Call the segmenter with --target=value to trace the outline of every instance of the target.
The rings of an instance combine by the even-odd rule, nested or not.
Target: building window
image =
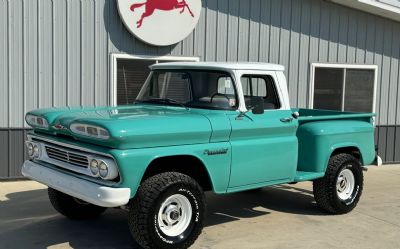
[[[110,99],[111,105],[123,105],[132,104],[135,100],[150,71],[149,65],[165,62],[188,61],[199,61],[199,57],[189,57],[167,56],[156,57],[148,56],[139,56],[124,54],[111,54],[111,80]]]
[[[320,109],[355,112],[375,112],[375,104],[377,73],[378,68],[374,65],[351,65],[329,64],[312,64],[311,71],[311,76],[310,107],[316,109]]]

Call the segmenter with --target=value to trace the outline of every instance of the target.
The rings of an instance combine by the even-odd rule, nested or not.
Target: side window
[[[245,100],[247,106],[249,106],[252,98],[257,97],[262,97],[264,100],[264,109],[278,109],[281,107],[273,78],[267,75],[243,75],[241,78],[241,82]]]

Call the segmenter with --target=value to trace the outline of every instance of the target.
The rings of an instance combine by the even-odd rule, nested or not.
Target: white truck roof
[[[283,65],[266,63],[252,62],[170,62],[166,63],[162,63],[154,64],[149,67],[152,69],[180,69],[184,68],[197,69],[224,70],[251,70],[274,71],[284,71],[285,69]]]

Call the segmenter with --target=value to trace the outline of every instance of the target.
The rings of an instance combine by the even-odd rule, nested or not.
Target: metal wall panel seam
[[[347,58],[346,62],[351,64],[355,63],[355,51],[356,53],[355,46],[357,45],[353,46],[352,44],[356,44],[356,39],[358,30],[357,23],[354,16],[355,16],[356,12],[353,10],[350,11],[353,12],[349,14],[349,18],[348,27],[349,32],[347,44]],[[353,31],[355,32],[350,32]]]
[[[309,86],[310,78],[310,66],[311,68],[310,59],[312,47],[311,49],[312,30],[312,5],[310,5],[309,14],[309,23],[308,25],[309,29],[308,40],[308,55],[307,60],[308,60],[306,72],[306,78],[307,78],[305,82],[305,93],[303,94],[304,102],[305,100],[304,105],[303,107],[307,107],[307,103],[309,103],[309,95],[308,97],[309,90],[310,84]]]
[[[366,33],[367,38],[366,45],[365,62],[368,64],[373,64],[373,59],[375,44],[375,39],[374,39],[376,31],[376,27],[375,16],[371,15],[368,15],[367,22],[367,35]],[[370,34],[371,29],[373,30],[372,34]],[[371,23],[371,19],[373,19],[372,21]],[[372,57],[372,58],[369,57],[373,56]]]
[[[383,44],[383,48],[382,55],[383,53],[382,68],[381,90],[380,94],[381,98],[380,97],[381,102],[380,109],[380,121],[381,125],[382,123],[387,125],[387,118],[388,100],[389,82],[390,78],[388,78],[388,75],[390,75],[391,60],[389,56],[389,54],[391,51],[391,46],[392,35],[391,30],[388,25],[390,25],[386,19],[384,23],[385,25],[384,29]],[[390,39],[387,38],[390,37]]]
[[[53,60],[52,67],[52,95],[53,93],[52,100],[52,106],[55,106],[55,95],[56,97],[55,90],[55,85],[54,87],[55,81],[55,42],[55,27],[54,29],[55,23],[55,13],[54,15],[55,9],[54,4],[54,0],[51,0],[52,10],[52,32],[52,62]]]
[[[377,103],[376,108],[377,112],[376,121],[377,125],[383,125],[380,121],[380,116],[381,92],[381,88],[382,76],[383,72],[382,70],[383,60],[383,56],[377,52],[378,46],[381,46],[381,53],[383,52],[383,30],[383,23],[381,20],[377,20],[377,21],[376,30],[375,34],[374,51],[374,64],[376,64],[381,68],[378,72],[378,77],[377,96],[380,98],[375,102]],[[381,27],[377,27],[379,25]]]
[[[366,64],[365,63],[366,41],[366,28],[367,30],[366,23],[367,23],[366,14],[362,12],[358,12],[357,21],[357,27],[356,46],[356,63]]]
[[[328,42],[330,31],[330,27],[329,23],[331,13],[330,12],[329,4],[323,1],[321,4],[320,23],[321,21],[320,29],[319,46],[318,61],[321,62],[327,62],[328,55],[329,51],[329,42]],[[325,24],[327,28],[324,29],[324,25],[322,24]]]
[[[107,32],[107,45],[106,43],[107,51],[107,60],[106,58],[107,64],[106,68],[107,74],[107,85],[106,89],[108,89],[108,92],[111,92],[111,81],[110,76],[111,78],[110,72],[111,68],[110,67],[110,59],[111,57],[109,56],[110,52],[110,32]],[[110,8],[109,6],[108,11],[104,10],[105,13],[107,13],[107,18],[106,18],[108,21],[107,28],[109,29],[111,24],[110,17]],[[111,105],[111,98],[110,94],[107,94],[107,105]],[[108,1],[109,5],[111,1]]]
[[[40,52],[41,54],[40,45],[40,36],[41,32],[40,17],[41,16],[40,5],[39,3],[42,1],[38,0],[37,1],[37,43],[37,67],[38,71],[37,78],[37,104],[40,109],[41,105],[40,91],[41,81],[41,73],[40,56],[41,58]]]
[[[339,32],[338,39],[337,44],[338,42],[337,56],[336,58],[338,62],[343,63],[347,63],[348,61],[348,53],[349,35],[350,31],[349,26],[349,17],[351,14],[348,9],[344,8],[342,8],[338,15],[339,15]]]
[[[96,35],[97,35],[96,31],[96,27],[97,17],[96,19],[97,13],[96,9],[97,11],[96,1],[93,2],[94,11],[93,18],[94,18],[93,25],[93,32],[94,36],[93,43],[94,48],[93,51],[94,51],[93,56],[93,79],[94,83],[93,88],[93,106],[96,106],[97,100],[96,102],[97,96],[96,98],[97,86],[96,77],[97,65],[96,67],[97,61],[96,62],[97,54],[97,48]]]
[[[338,60],[338,56],[337,58],[338,53],[338,49],[340,25],[339,20],[340,20],[339,15],[340,17],[339,7],[337,8],[333,8],[331,11],[332,14],[330,15],[329,24],[330,30],[329,34],[328,53],[328,61],[330,62],[334,62]]]
[[[262,46],[261,41],[261,28],[262,24],[261,26],[262,12],[262,0],[259,3],[259,14],[258,31],[259,29],[257,40],[258,38],[258,44],[259,44],[257,57],[257,61],[260,62],[261,46]]]
[[[242,1],[238,1],[238,19],[237,32],[236,45],[237,43],[236,52],[236,59],[238,62],[240,54],[240,52],[239,54],[240,46],[240,23],[241,19],[240,14],[241,7],[240,2]]]
[[[291,51],[292,46],[291,45],[292,31],[292,27],[293,9],[293,1],[291,0],[290,3],[291,8],[290,9],[290,14],[289,25],[288,25],[290,29],[291,30],[287,30],[289,31],[288,38],[288,66],[284,69],[286,69],[286,75],[287,79],[289,79],[289,76],[291,72],[290,63],[291,58],[291,54],[292,50]],[[288,81],[287,82],[287,88],[289,89],[290,82]]]
[[[302,98],[302,96],[306,96],[308,88],[306,88],[308,75],[309,63],[308,59],[309,49],[308,51],[309,44],[310,22],[307,18],[310,18],[310,14],[311,8],[308,2],[302,1],[302,7],[301,21],[300,30],[301,28],[300,39],[299,70],[298,87],[297,91],[298,107],[305,107],[306,105],[305,98]]]
[[[79,41],[80,51],[79,57],[80,56],[79,60],[80,62],[80,85],[79,83],[80,91],[80,105],[83,105],[83,90],[84,92],[83,85],[83,56],[82,56],[84,52],[83,41],[83,22],[82,13],[83,5],[82,7],[83,2],[84,1],[80,0],[79,4],[80,20],[80,25],[79,23],[80,31],[80,37]]]
[[[66,38],[66,52],[65,56],[66,62],[66,94],[66,105],[69,106],[69,82],[68,84],[69,80],[69,56],[68,58],[69,50],[69,35],[68,31],[69,27],[68,17],[69,13],[69,1],[67,0],[65,0],[66,6],[65,10],[66,10],[66,30],[65,40]]]
[[[10,0],[8,0],[7,3],[7,17],[8,15],[7,22],[7,32],[8,36],[7,53],[8,66],[7,67],[8,70],[7,83],[6,82],[8,89],[7,88],[8,93],[8,96],[11,96],[10,84],[11,74],[11,66],[10,68],[11,62],[10,49],[11,39],[10,22],[11,18],[10,11]],[[11,125],[10,109],[11,109],[9,97],[7,99],[7,107],[8,113],[6,114],[7,116],[7,127],[10,127]]]
[[[396,109],[395,113],[396,115],[396,119],[395,123],[396,125],[400,125],[400,113],[399,115],[400,107],[400,100],[399,102],[400,94],[400,86],[398,85],[396,100]],[[397,84],[400,84],[400,62],[399,63],[398,68]],[[400,31],[400,25],[397,25],[399,29]],[[399,61],[400,61],[400,52],[399,53]],[[399,144],[400,144],[400,140],[399,139]],[[400,145],[399,146],[400,149]],[[399,133],[400,135],[400,132]]]
[[[289,46],[290,51],[289,56],[289,62],[298,62],[299,58],[300,42],[300,38],[301,26],[300,28],[301,20],[301,2],[296,0],[291,2],[292,7],[291,10],[290,37]],[[299,67],[298,63],[289,63],[287,70],[288,87],[290,102],[292,106],[297,106],[297,101],[298,75]]]
[[[26,26],[25,28],[26,23],[25,12],[25,1],[22,1],[22,14],[23,18],[22,25],[22,57],[23,59],[22,64],[22,68],[23,76],[22,74],[23,79],[22,90],[22,109],[23,107],[22,119],[23,121],[22,126],[25,126],[25,122],[24,120],[26,109],[26,91],[25,93],[26,85],[26,66],[25,64],[27,60],[26,61],[26,57],[25,50],[26,52],[25,45],[26,40],[25,37],[25,32]]]
[[[249,4],[245,12],[247,16],[244,19],[246,22],[244,26],[242,27],[246,27],[247,25],[247,37],[244,37],[243,42],[248,44],[246,45],[248,46],[244,46],[246,49],[245,55],[241,58],[245,58],[246,61],[252,61],[251,52],[251,38],[253,34],[252,32],[253,30],[251,29],[252,17],[252,3],[255,1],[253,0],[248,2],[250,3]]]
[[[397,91],[397,86],[399,82],[397,81],[398,75],[399,50],[400,40],[400,33],[394,28],[396,27],[394,23],[392,23],[391,26],[392,27],[391,31],[392,35],[391,46],[390,71],[389,77],[388,96],[387,100],[388,104],[388,110],[387,121],[386,121],[388,125],[395,125],[396,121],[396,105],[391,105],[389,101],[396,99]]]

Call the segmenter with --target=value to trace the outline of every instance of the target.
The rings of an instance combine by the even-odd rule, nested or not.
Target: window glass
[[[137,97],[136,101],[140,103],[172,105],[183,105],[196,108],[225,109],[237,109],[237,97],[232,78],[228,73],[213,71],[189,70],[154,70],[151,74]]]
[[[246,105],[249,108],[252,98],[257,97],[262,97],[264,100],[264,109],[280,109],[280,104],[276,89],[275,88],[275,84],[272,77],[267,75],[243,75],[241,79],[242,88],[245,99]]]
[[[162,72],[157,75],[157,79],[154,79],[157,83],[153,93],[154,96],[164,96],[164,98],[174,99],[176,101],[185,103],[189,101],[191,97],[189,75],[184,72]]]
[[[218,93],[225,94],[234,94],[234,88],[233,83],[230,77],[220,77],[218,80]]]
[[[375,75],[375,70],[371,69],[358,69],[336,68],[316,68],[314,78],[314,104],[313,108],[320,109],[357,112],[373,112],[374,81]]]
[[[314,108],[316,109],[337,110],[341,110],[342,105],[343,83],[344,71],[343,69],[329,68],[315,68],[314,95]]]
[[[345,111],[360,112],[372,112],[373,108],[374,78],[374,70],[352,69],[348,69],[346,72],[346,81],[345,94],[344,109]]]

